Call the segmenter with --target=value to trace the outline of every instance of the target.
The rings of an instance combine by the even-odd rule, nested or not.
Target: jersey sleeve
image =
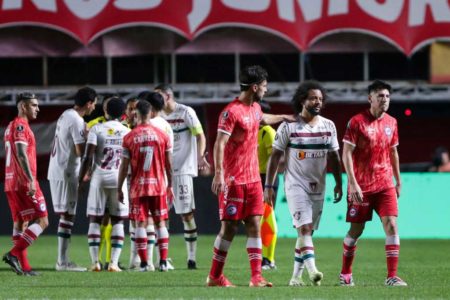
[[[165,140],[166,152],[172,152],[173,150],[173,131],[171,137],[169,134]]]
[[[231,135],[235,126],[236,121],[236,117],[234,112],[232,110],[226,109],[221,113],[221,114],[219,118],[218,131],[224,133],[228,135]]]
[[[353,118],[348,122],[346,130],[343,140],[343,142],[344,142],[353,146],[356,146],[358,137],[358,125],[357,121]]]
[[[122,147],[122,157],[129,159],[131,158],[130,151],[131,153],[129,142],[130,139],[129,138],[131,133],[129,133],[123,138]]]
[[[195,110],[189,107],[187,110],[186,123],[188,127],[190,130],[191,134],[195,136],[200,134],[203,133],[203,129],[201,124],[196,114]]]
[[[394,125],[393,134],[390,145],[391,147],[395,147],[398,146],[399,142],[398,130],[397,121],[394,121]]]
[[[289,125],[287,122],[283,122],[279,127],[276,133],[273,144],[273,148],[284,152],[288,145],[290,132],[289,131]]]
[[[73,125],[69,128],[70,134],[74,142],[74,144],[81,144],[85,143],[85,125],[84,121],[80,120],[78,121],[77,119],[77,121],[73,123]]]
[[[337,131],[334,123],[332,122],[330,122],[331,138],[330,150],[336,151],[339,150],[339,145],[337,135]]]
[[[26,145],[28,145],[28,142],[30,134],[29,133],[27,129],[24,125],[25,124],[17,123],[13,129],[13,137],[14,143],[20,143]]]
[[[88,144],[97,145],[97,130],[98,126],[93,126],[89,131],[87,139],[87,142]]]

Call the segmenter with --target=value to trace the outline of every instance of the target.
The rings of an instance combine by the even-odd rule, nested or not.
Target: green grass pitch
[[[56,272],[54,268],[56,257],[56,237],[44,235],[29,250],[29,257],[32,265],[43,276],[35,277],[16,276],[5,263],[0,263],[0,298],[46,298],[50,299],[65,298],[109,298],[122,299],[126,298],[195,299],[352,299],[450,299],[450,240],[402,240],[399,269],[399,275],[410,285],[404,288],[384,286],[386,269],[384,253],[384,240],[361,239],[359,243],[353,271],[356,287],[337,287],[342,252],[340,239],[319,239],[315,240],[317,267],[325,274],[321,287],[287,287],[292,270],[294,239],[279,239],[276,252],[277,270],[264,271],[264,276],[274,283],[274,288],[254,289],[248,287],[249,275],[249,266],[245,249],[245,238],[239,235],[233,243],[225,267],[225,274],[238,288],[230,289],[205,287],[205,280],[209,271],[214,236],[200,236],[198,248],[198,270],[190,271],[186,269],[185,256],[185,248],[182,236],[172,236],[169,252],[176,269],[167,273],[153,272],[143,273],[126,271],[121,273],[93,272],[78,273]],[[83,266],[89,267],[90,263],[86,236],[75,236],[72,240],[71,255],[72,259]],[[0,238],[0,250],[2,254],[8,250],[11,244],[9,237],[4,236]],[[127,265],[129,256],[129,243],[127,239],[121,258],[122,264]]]

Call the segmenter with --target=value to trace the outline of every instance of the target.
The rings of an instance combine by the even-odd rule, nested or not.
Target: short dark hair
[[[132,102],[135,102],[140,100],[136,97],[131,97],[127,99],[126,104],[127,105]]]
[[[18,94],[16,100],[16,104],[17,104],[22,101],[28,101],[33,99],[37,99],[34,93],[29,92],[26,92]]]
[[[268,78],[268,74],[266,70],[260,66],[258,65],[255,65],[251,66],[247,66],[242,69],[239,74],[240,88],[241,91],[246,91],[254,84],[259,84]]]
[[[169,92],[173,93],[173,89],[171,85],[166,83],[161,83],[163,84],[159,84],[153,89],[156,90],[160,90],[167,93],[168,92]]]
[[[151,110],[151,106],[149,102],[145,101],[139,101],[137,104],[136,108],[138,112],[142,115],[146,115],[149,114],[150,110]]]
[[[121,117],[125,111],[126,105],[122,99],[122,98],[115,96],[116,97],[111,97],[107,103],[106,108],[106,110],[109,116],[113,119],[117,119]]]
[[[144,100],[150,103],[153,109],[158,112],[161,111],[164,106],[164,100],[163,96],[159,93],[155,92],[144,92],[140,94],[139,97],[140,100]]]
[[[75,105],[82,107],[89,102],[94,102],[97,97],[97,94],[95,90],[89,87],[82,87],[84,88],[80,88],[75,95]]]
[[[308,81],[305,81],[300,84],[297,88],[293,97],[291,101],[294,110],[296,114],[297,114],[301,113],[303,106],[303,104],[308,97],[310,89],[311,90],[320,90],[322,94],[322,103],[324,104],[328,98],[328,97],[324,88],[319,82],[312,80]]]
[[[368,94],[370,94],[373,92],[375,92],[383,89],[387,89],[391,94],[392,90],[392,86],[387,83],[383,81],[379,80],[375,80],[375,81],[371,83],[368,87]]]

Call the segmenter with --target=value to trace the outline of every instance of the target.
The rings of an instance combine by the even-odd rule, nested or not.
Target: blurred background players
[[[198,170],[210,169],[205,157],[206,141],[202,126],[194,110],[191,107],[175,102],[173,90],[171,85],[163,84],[156,87],[155,91],[161,93],[164,99],[164,108],[160,115],[168,121],[172,128],[174,136],[173,157],[173,169],[174,205],[176,214],[181,215],[184,228],[184,238],[186,243],[187,253],[187,269],[196,269],[197,229],[194,217],[195,204],[194,195],[193,177],[198,176]]]
[[[13,233],[12,238],[14,245],[12,249],[3,256],[3,261],[10,265],[13,270],[19,275],[26,275],[33,276],[38,274],[32,270],[27,257],[27,249],[39,236],[48,225],[48,221],[46,203],[38,182],[36,178],[37,167],[36,158],[36,144],[34,135],[29,125],[29,121],[35,120],[39,111],[38,101],[34,94],[28,93],[18,94],[17,103],[18,115],[7,127],[4,138],[6,154],[5,177],[5,191],[11,211],[13,222]],[[34,222],[29,226],[29,222]]]
[[[355,254],[357,241],[363,232],[366,222],[372,219],[373,209],[379,215],[386,235],[385,246],[387,269],[387,277],[384,285],[391,286],[407,286],[405,282],[397,276],[397,272],[400,244],[397,224],[398,208],[397,198],[401,195],[401,182],[397,147],[399,143],[396,119],[386,113],[389,107],[390,101],[391,85],[378,80],[368,86],[368,100],[370,108],[352,117],[348,123],[343,142],[343,162],[348,178],[348,195],[347,222],[351,223],[343,244],[343,259],[340,280],[341,286],[353,286],[352,267],[353,259]],[[395,177],[395,186],[393,181]]]
[[[247,250],[251,271],[250,287],[271,287],[272,284],[263,278],[261,273],[262,253],[262,245],[260,233],[260,219],[264,211],[262,187],[259,171],[257,152],[257,137],[260,124],[275,124],[287,119],[294,120],[293,116],[263,114],[259,104],[267,90],[267,72],[261,66],[249,66],[242,69],[239,77],[241,92],[220,114],[216,141],[214,147],[214,154],[215,174],[212,184],[212,192],[219,196],[219,212],[221,223],[221,228],[214,243],[214,251],[211,268],[207,280],[207,286],[231,287],[235,286],[222,274],[228,250],[241,222],[244,221],[247,237]]]
[[[276,269],[275,260],[275,250],[277,238],[277,225],[274,208],[275,209],[276,192],[278,185],[278,181],[276,177],[274,185],[275,196],[274,197],[273,206],[267,203],[264,203],[264,212],[261,221],[262,256],[262,269],[265,270]],[[261,182],[264,186],[266,179],[266,173],[267,163],[272,152],[272,145],[275,139],[276,131],[269,125],[260,125],[258,136],[258,152],[259,170],[261,178]],[[261,101],[260,103],[263,113],[269,113],[271,109],[270,104],[265,101]]]
[[[278,129],[273,146],[273,151],[268,164],[264,194],[266,203],[272,204],[275,199],[274,185],[277,167],[281,157],[285,154],[285,191],[290,214],[298,235],[295,247],[294,266],[293,274],[289,286],[303,286],[302,274],[305,266],[312,284],[317,286],[321,284],[323,274],[317,270],[315,262],[315,251],[312,237],[314,230],[318,229],[323,208],[327,165],[330,165],[336,184],[334,190],[335,203],[339,202],[342,197],[341,163],[338,151],[339,147],[335,125],[332,121],[320,116],[326,97],[324,89],[318,82],[306,81],[299,85],[293,98],[292,103],[297,116],[297,122],[289,123],[282,123]]]
[[[167,261],[169,238],[169,234],[165,224],[168,217],[167,198],[173,198],[171,170],[171,157],[172,145],[167,134],[150,124],[151,104],[146,101],[138,101],[137,108],[138,125],[128,134],[124,137],[122,159],[119,171],[119,180],[118,187],[122,186],[128,173],[129,166],[131,166],[130,212],[137,224],[135,232],[136,247],[141,261],[141,271],[149,271],[147,248],[147,235],[146,228],[150,210],[156,226],[160,256],[160,271],[167,271]],[[119,201],[123,201],[124,197],[122,190],[118,188]],[[165,176],[167,176],[167,185]]]
[[[432,165],[429,169],[430,172],[450,172],[450,164],[449,153],[446,147],[439,147],[435,149],[432,159]]]
[[[125,183],[122,187],[124,194],[123,203],[118,201],[117,190],[118,172],[121,160],[123,137],[131,130],[120,123],[120,119],[125,109],[125,104],[121,98],[117,97],[111,97],[106,102],[106,122],[98,123],[90,129],[88,136],[86,153],[83,159],[79,177],[79,184],[81,188],[86,174],[92,174],[88,197],[87,210],[87,214],[90,219],[88,238],[89,250],[92,262],[91,271],[101,271],[101,266],[99,260],[99,249],[101,233],[100,225],[105,215],[107,209],[109,213],[108,216],[108,224],[110,215],[112,224],[111,243],[112,247],[110,260],[107,260],[109,272],[120,272],[121,268],[118,266],[118,262],[124,242],[124,226],[123,219],[128,217],[129,210],[128,205],[128,191]]]
[[[75,103],[74,107],[66,110],[58,119],[49,162],[48,177],[54,210],[60,217],[58,228],[58,256],[56,266],[56,271],[86,271],[86,268],[80,267],[70,261],[68,253],[72,229],[74,222],[78,197],[78,180],[80,164],[80,158],[84,153],[86,137],[86,127],[83,117],[89,115],[94,111],[97,98],[97,93],[91,88],[85,87],[78,90],[75,96]]]

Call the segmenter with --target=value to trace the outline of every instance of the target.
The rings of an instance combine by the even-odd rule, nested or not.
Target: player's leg
[[[197,269],[196,262],[197,239],[197,228],[193,212],[182,214],[183,226],[184,224],[184,237],[186,245],[187,253],[188,257],[187,258],[187,265],[188,269]]]
[[[153,261],[154,252],[156,241],[156,235],[155,226],[153,218],[149,216],[146,231],[147,229],[147,239],[148,237],[147,245],[148,265],[150,270],[154,270],[155,269]],[[158,262],[159,260],[159,247],[158,249]]]
[[[156,226],[156,234],[159,253],[159,270],[163,272],[168,271],[168,264],[167,264],[169,244],[169,234],[168,229],[166,225],[166,220],[168,220],[168,208],[166,196],[155,196],[149,206],[150,211]]]
[[[363,233],[365,227],[365,223],[351,223],[350,228],[345,237],[343,243],[342,267],[339,278],[341,286],[353,286],[354,284],[352,273],[352,268],[353,262],[357,247],[357,243],[358,239]]]
[[[139,267],[140,263],[140,258],[137,252],[135,238],[135,233],[137,225],[134,216],[135,216],[134,211],[139,210],[138,200],[130,198],[129,209],[129,223],[130,245],[130,252],[129,269],[135,269]]]
[[[90,216],[89,218],[90,220],[88,232],[88,239],[89,251],[91,259],[91,266],[90,270],[94,272],[99,272],[102,268],[100,264],[99,252],[100,238],[101,235],[100,224],[102,220],[102,216]]]
[[[90,271],[97,272],[102,271],[101,260],[101,223],[104,218],[107,197],[106,196],[105,189],[98,185],[94,177],[91,181],[87,199],[87,203],[86,214],[89,218],[88,241],[90,257],[91,257],[91,266]]]
[[[147,230],[146,232],[149,206],[149,202],[152,200],[148,197],[142,197],[140,198],[134,199],[135,203],[132,211],[136,226],[135,231],[135,239],[136,249],[141,261],[140,264],[140,271],[148,271],[147,266],[148,266],[147,259]]]

